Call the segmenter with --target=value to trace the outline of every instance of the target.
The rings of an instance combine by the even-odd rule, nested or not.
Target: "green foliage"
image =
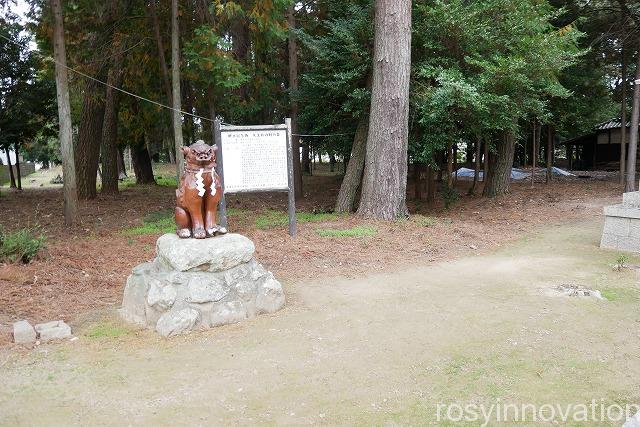
[[[449,209],[452,206],[460,199],[460,195],[456,189],[444,185],[440,191],[440,195],[445,205],[445,209]]]
[[[9,148],[22,147],[29,143],[35,146],[34,139],[40,133],[50,136],[48,125],[55,124],[56,115],[55,102],[55,89],[50,76],[36,70],[42,65],[35,54],[28,49],[29,37],[24,33],[25,27],[18,23],[15,16],[10,13],[0,19],[0,58],[0,148]],[[56,161],[59,157],[52,142],[45,138],[44,147],[40,148],[34,146],[30,149],[38,154],[37,158],[42,161]]]
[[[370,226],[356,226],[351,228],[345,229],[317,229],[316,232],[319,236],[324,237],[339,237],[337,238],[346,237],[371,237],[377,235],[377,228]]]
[[[40,251],[45,247],[45,237],[38,228],[24,228],[11,233],[6,233],[0,227],[0,262],[17,262],[28,263],[37,256]]]
[[[201,83],[206,86],[212,86],[218,89],[226,90],[236,88],[247,82],[249,78],[242,64],[233,58],[230,42],[217,34],[213,28],[204,25],[195,29],[193,39],[183,47],[184,56],[187,60],[188,67],[186,71],[186,76]]]
[[[411,130],[410,153],[414,159],[433,164],[433,153],[447,147],[460,140],[475,140],[478,136],[489,135],[497,131],[514,130],[519,120],[532,116],[543,120],[549,118],[549,101],[554,98],[567,98],[571,93],[558,81],[562,71],[576,62],[582,53],[576,46],[581,33],[571,26],[561,31],[550,23],[559,14],[547,1],[529,0],[514,2],[507,0],[486,0],[470,2],[464,0],[414,1],[414,49],[412,105],[413,126]]]
[[[359,118],[368,113],[370,101],[370,90],[368,81],[371,77],[373,38],[373,8],[371,0],[358,0],[351,2],[328,2],[327,20],[321,23],[319,28],[312,28],[314,33],[302,31],[297,32],[301,40],[306,66],[300,80],[300,92],[292,94],[301,104],[300,127],[305,133],[318,134],[346,134],[312,141],[316,149],[344,154],[350,152],[353,137]]]
[[[614,268],[618,271],[622,271],[626,266],[627,260],[628,262],[628,257],[625,255],[621,255],[619,256],[618,256],[614,265]]]

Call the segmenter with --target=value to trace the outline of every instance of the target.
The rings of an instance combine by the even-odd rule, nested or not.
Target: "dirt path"
[[[329,279],[286,287],[289,302],[285,311],[245,323],[164,341],[148,331],[127,332],[115,327],[109,317],[89,327],[77,341],[47,346],[22,354],[5,350],[0,353],[0,425],[253,425],[257,424],[394,425],[436,424],[437,402],[495,402],[588,404],[593,399],[619,404],[640,402],[638,343],[640,336],[640,291],[636,269],[614,272],[609,266],[618,254],[597,249],[601,223],[600,218],[576,224],[559,226],[524,238],[493,253],[352,280]],[[588,298],[547,296],[543,289],[571,282],[603,290],[608,302]],[[631,258],[629,264],[640,264],[640,259]]]

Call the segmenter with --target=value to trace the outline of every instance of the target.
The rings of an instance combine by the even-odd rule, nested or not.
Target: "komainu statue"
[[[185,157],[185,168],[176,192],[177,202],[175,210],[175,218],[178,236],[182,238],[192,237],[199,239],[227,233],[226,229],[218,225],[216,218],[218,204],[222,197],[222,189],[220,179],[215,170],[217,146],[210,146],[200,140],[188,147],[182,147],[182,151]]]

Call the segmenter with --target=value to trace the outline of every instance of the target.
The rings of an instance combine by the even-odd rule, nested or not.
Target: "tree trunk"
[[[406,203],[408,132],[409,91],[411,60],[411,0],[375,0],[375,33],[372,94],[370,112],[370,121],[362,195],[358,213],[363,216],[387,220],[394,220],[409,215]]]
[[[489,171],[486,175],[486,181],[483,194],[487,197],[493,197],[503,195],[508,192],[510,181],[515,149],[515,134],[513,130],[505,130],[503,133],[503,140],[497,145],[495,154],[489,155]]]
[[[182,82],[182,87],[184,90],[182,94],[184,97],[184,111],[193,114],[194,112],[194,98],[193,87],[190,81],[186,80]],[[184,132],[186,135],[186,143],[189,145],[195,143],[195,132],[194,117],[190,115],[184,115]]]
[[[330,168],[330,172],[335,172],[335,168],[337,161],[334,152],[328,152]]]
[[[212,86],[208,86],[206,94],[210,120],[211,120],[209,128],[211,141],[211,145],[215,144],[214,143],[215,137],[215,122],[216,118],[215,99],[215,95],[214,90]]]
[[[150,0],[150,12],[157,46],[159,63],[163,82],[163,87],[168,105],[172,105],[173,104],[171,85],[169,79],[168,67],[165,54],[164,45],[160,29],[156,8],[155,0]],[[173,132],[173,113],[171,110],[167,110],[169,114],[169,130]],[[173,153],[173,136],[170,131],[170,151]],[[174,164],[176,160],[170,162]],[[175,160],[175,157],[172,153],[172,155]]]
[[[454,166],[453,162],[454,152],[453,145],[452,145],[448,147],[447,156],[447,187],[452,189],[453,185],[453,176]]]
[[[636,73],[634,82],[633,99],[629,137],[629,146],[627,162],[627,174],[625,186],[625,192],[636,191],[636,165],[638,138],[638,129],[640,114],[640,54],[638,54],[636,69]]]
[[[63,192],[65,225],[69,226],[79,223],[78,202],[76,183],[75,166],[73,145],[67,72],[62,9],[61,0],[50,0],[54,20],[53,37],[56,82],[59,123],[59,138],[63,168]]]
[[[310,149],[309,144],[305,142],[302,145],[302,172],[311,175]]]
[[[476,142],[475,152],[474,173],[474,178],[472,186],[469,191],[470,196],[471,195],[475,194],[476,189],[479,179],[480,165],[481,157],[481,153],[482,137],[478,136]]]
[[[295,35],[296,22],[295,17],[295,1],[289,8],[287,17],[289,29],[288,46],[289,78],[289,87],[292,135],[292,144],[291,149],[293,153],[294,185],[296,199],[303,197],[303,193],[302,170],[300,160],[300,146],[298,133],[298,120],[299,106],[292,96],[298,89],[298,62],[297,57],[298,53],[297,42]]]
[[[427,168],[427,201],[429,205],[433,205],[435,201],[436,185],[434,178],[435,174],[434,173],[433,168],[430,164]]]
[[[627,118],[627,108],[626,104],[627,94],[627,71],[626,50],[623,45],[622,52],[622,66],[621,109],[621,141],[620,148],[621,146],[620,155],[620,183],[624,188],[626,181],[625,165],[626,161],[626,144],[627,130],[626,126]]]
[[[626,104],[627,94],[627,72],[628,70],[625,45],[625,41],[628,36],[624,36],[622,40],[621,54],[622,58],[621,77],[621,81],[622,85],[621,90],[621,131],[620,154],[620,183],[624,190],[626,183],[626,174],[625,170],[626,166],[626,138],[627,134],[626,130],[627,114],[627,108]],[[619,0],[618,2],[620,6],[620,24],[624,34],[624,28],[628,18],[628,11],[626,5],[626,0]]]
[[[11,163],[10,154],[9,148],[5,148],[5,152],[7,157],[7,162],[9,170],[10,178],[10,188],[17,188],[16,183],[13,167]]]
[[[533,131],[532,141],[531,160],[531,185],[533,188],[535,181],[535,173],[537,158],[537,151],[539,135],[539,131],[538,127],[537,120],[534,119],[532,123]]]
[[[119,92],[108,86],[106,89],[105,102],[105,110],[102,131],[101,149],[102,169],[102,187],[101,192],[105,194],[114,194],[118,193],[118,182],[119,178],[118,163],[117,133],[118,123],[119,101]],[[112,86],[120,87],[122,82],[123,50],[124,46],[116,46],[117,51],[114,57],[112,66],[109,71],[107,83]]]
[[[81,199],[92,199],[96,197],[97,193],[96,187],[97,171],[98,167],[105,108],[104,99],[105,87],[94,81],[88,81],[85,87],[84,99],[78,132],[78,139],[75,148],[76,175],[78,190],[78,197]]]
[[[414,200],[425,200],[427,197],[429,184],[427,178],[427,172],[428,168],[426,164],[420,162],[416,162],[413,164],[414,170]]]
[[[486,137],[484,141],[483,163],[483,182],[486,182],[487,179],[487,175],[489,171],[489,152],[490,140]]]
[[[346,172],[342,182],[336,202],[335,212],[351,212],[354,210],[358,189],[361,184],[365,162],[367,143],[367,136],[369,128],[369,116],[364,113],[359,120],[353,142],[350,159],[348,163]]]
[[[136,178],[136,184],[154,184],[156,183],[154,178],[151,160],[146,144],[142,142],[131,148],[131,153],[134,171]]]
[[[553,179],[554,149],[555,151],[554,142],[554,130],[553,126],[549,123],[547,130],[547,138],[546,161],[547,165],[546,178],[546,183],[550,183]]]
[[[181,151],[183,144],[183,139],[181,118],[181,114],[179,111],[181,107],[180,76],[180,63],[178,13],[178,0],[172,0],[172,11],[171,15],[172,21],[172,91],[173,122],[174,139],[176,158],[177,177],[180,178],[184,168],[184,157]]]
[[[249,59],[249,29],[247,20],[241,16],[235,16],[231,25],[230,31],[232,39],[232,47],[236,60],[240,62],[243,65],[248,65]],[[248,97],[247,85],[246,83],[235,90],[241,101],[246,101]]]
[[[121,148],[117,148],[117,160],[118,178],[119,180],[123,180],[127,178],[126,168],[124,160],[123,150]]]
[[[18,190],[22,190],[21,179],[20,161],[19,152],[19,148],[18,143],[14,144],[16,163],[16,168],[17,188]]]

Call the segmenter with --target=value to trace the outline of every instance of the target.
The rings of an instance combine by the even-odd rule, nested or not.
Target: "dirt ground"
[[[549,225],[522,233],[520,217],[503,229],[483,227],[475,216],[472,229],[482,228],[491,238],[511,226],[521,237],[494,250],[481,250],[482,254],[428,262],[429,254],[411,266],[391,268],[350,279],[333,270],[311,279],[286,280],[287,306],[280,312],[243,323],[165,340],[148,331],[127,329],[110,310],[76,330],[79,340],[56,345],[43,345],[34,350],[0,349],[0,425],[392,425],[454,425],[438,417],[437,404],[448,403],[588,404],[594,400],[608,405],[640,402],[640,364],[637,357],[640,317],[639,258],[629,257],[629,268],[617,273],[609,266],[619,254],[598,249],[602,223],[589,200],[576,201],[563,212],[580,212],[583,218],[564,218],[561,225]],[[577,284],[602,291],[607,300],[549,295],[548,290],[562,284]],[[577,423],[557,421],[541,425],[622,425],[623,420]],[[455,216],[452,223],[462,227],[464,219]],[[462,240],[452,232],[453,245],[460,245]],[[495,218],[496,224],[506,222],[505,216]],[[550,211],[540,205],[534,213]],[[263,259],[271,252],[261,250]]]
[[[571,222],[598,215],[604,204],[614,202],[619,194],[618,185],[610,179],[562,179],[548,186],[538,182],[533,189],[529,183],[515,183],[509,196],[493,199],[466,195],[470,182],[460,181],[457,185],[462,198],[450,209],[445,209],[439,199],[435,207],[409,200],[411,219],[393,224],[362,220],[354,216],[332,218],[327,222],[300,223],[297,239],[289,238],[284,225],[260,230],[254,220],[266,210],[286,211],[286,197],[283,193],[230,196],[227,205],[243,214],[230,219],[230,230],[249,236],[256,244],[258,259],[284,283],[295,284],[328,276],[359,277],[366,273],[383,272],[403,266],[420,265],[486,252],[533,230],[541,229],[547,224]],[[27,265],[9,264],[0,266],[0,345],[10,344],[10,323],[23,318],[36,322],[63,319],[75,326],[81,326],[84,318],[97,310],[109,310],[120,304],[124,283],[132,267],[154,257],[155,242],[160,234],[126,235],[123,231],[142,224],[142,219],[150,213],[171,210],[174,205],[174,188],[159,186],[126,187],[118,197],[100,197],[81,203],[82,227],[68,228],[61,223],[62,202],[60,188],[42,188],[38,185],[20,192],[2,191],[0,198],[0,225],[9,230],[30,226],[39,226],[47,237],[47,249],[44,255]],[[326,212],[331,210],[339,185],[339,177],[326,175],[306,178],[305,183],[305,198],[298,203],[298,210],[308,212]],[[315,231],[320,228],[341,229],[364,225],[371,227],[378,233],[370,237],[322,237]]]

